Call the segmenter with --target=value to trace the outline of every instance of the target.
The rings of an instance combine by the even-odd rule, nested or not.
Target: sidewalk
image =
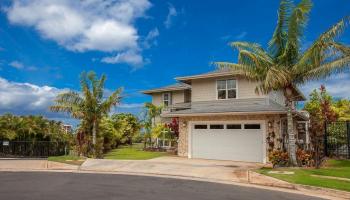
[[[49,161],[45,159],[14,159],[11,158],[7,159],[0,159],[0,171],[23,171],[48,170],[78,170],[79,166]]]

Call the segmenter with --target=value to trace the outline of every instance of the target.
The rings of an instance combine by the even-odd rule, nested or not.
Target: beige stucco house
[[[178,118],[179,126],[178,155],[193,158],[244,161],[264,163],[268,161],[267,157],[268,151],[272,148],[266,138],[269,136],[270,141],[274,141],[274,149],[280,148],[281,149],[286,148],[287,142],[287,135],[285,99],[283,92],[279,91],[274,91],[268,94],[259,94],[255,92],[256,87],[259,83],[249,81],[238,73],[226,70],[217,70],[208,73],[196,75],[180,77],[176,77],[177,83],[169,86],[143,91],[143,93],[152,96],[152,103],[156,105],[163,105],[164,109],[159,120],[163,122],[169,121],[173,118]],[[306,115],[294,109],[294,127],[298,144],[304,146],[308,146],[307,119]],[[294,93],[296,102],[305,100],[304,96],[296,87]]]

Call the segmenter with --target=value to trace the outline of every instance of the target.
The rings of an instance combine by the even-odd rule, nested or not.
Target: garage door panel
[[[192,129],[192,157],[197,158],[213,159],[228,160],[247,161],[254,162],[263,162],[263,133],[262,128],[257,130],[231,129]]]

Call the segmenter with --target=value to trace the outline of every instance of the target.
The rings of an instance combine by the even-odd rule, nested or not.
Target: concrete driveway
[[[162,157],[149,160],[125,160],[89,159],[83,163],[79,170],[86,171],[99,171],[118,172],[125,173],[148,174],[178,176],[206,179],[225,181],[240,181],[240,179],[246,175],[248,169],[255,169],[261,167],[263,164],[241,162],[195,159],[190,159],[178,157]]]

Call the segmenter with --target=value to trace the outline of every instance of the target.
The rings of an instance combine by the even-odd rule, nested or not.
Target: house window
[[[211,126],[210,124],[210,129],[224,129],[224,125],[220,124],[212,124]]]
[[[194,128],[197,129],[207,129],[207,125],[195,125]]]
[[[260,129],[260,127],[261,129],[260,124],[244,124],[244,129]]]
[[[167,106],[171,105],[171,93],[163,93],[163,104],[165,107],[169,107]]]
[[[241,124],[227,124],[227,127],[225,128],[230,129],[241,129],[242,128]]]
[[[217,83],[217,99],[232,99],[237,97],[236,79],[230,79],[228,80],[218,80]]]

